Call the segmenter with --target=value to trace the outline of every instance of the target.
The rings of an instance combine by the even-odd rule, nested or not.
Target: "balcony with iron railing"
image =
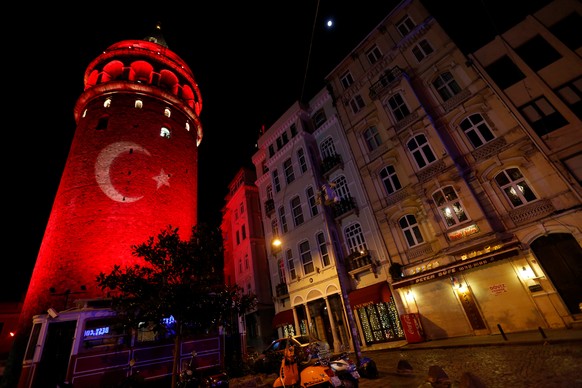
[[[269,216],[274,212],[275,208],[275,204],[273,199],[267,199],[264,204],[265,209],[265,213],[268,217]]]
[[[352,253],[346,257],[344,261],[346,268],[348,272],[352,278],[357,278],[361,274],[367,271],[370,271],[376,274],[376,269],[378,266],[378,262],[374,260],[371,254],[367,249],[363,251],[357,251]]]
[[[399,82],[402,75],[402,71],[398,66],[393,68],[385,71],[385,73],[380,77],[378,81],[371,85],[369,91],[369,95],[372,100],[377,99],[391,89]]]
[[[279,297],[279,298],[288,296],[289,294],[288,288],[286,283],[281,283],[276,286],[276,296]]]
[[[354,198],[350,196],[343,198],[336,202],[331,205],[332,215],[334,219],[337,219],[348,215],[353,212],[357,212],[357,206]]]
[[[321,171],[323,175],[328,174],[335,170],[337,168],[343,168],[343,163],[341,155],[337,154],[334,154],[323,159],[322,163],[321,164]]]

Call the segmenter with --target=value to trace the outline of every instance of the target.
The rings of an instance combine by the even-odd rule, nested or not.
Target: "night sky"
[[[186,3],[168,0],[152,6],[137,2],[94,3],[94,8],[65,7],[54,2],[37,7],[23,1],[15,5],[17,10],[5,16],[12,28],[4,28],[3,77],[4,102],[2,106],[4,121],[5,206],[8,215],[5,227],[3,269],[0,278],[0,301],[17,301],[23,299],[44,232],[75,128],[73,113],[74,104],[82,92],[84,72],[89,63],[111,44],[127,39],[142,39],[154,31],[156,23],[161,23],[162,33],[169,47],[189,65],[201,89],[203,104],[201,118],[205,136],[199,149],[199,221],[218,226],[228,184],[242,165],[253,167],[251,160],[261,126],[268,128],[298,99],[308,100],[324,86],[323,78],[384,18],[398,1],[361,0],[355,1],[319,0],[223,2],[201,1],[188,3],[188,11],[180,8]],[[507,3],[499,0],[455,0],[444,2],[433,0],[423,2],[458,43],[469,51],[473,48],[466,39],[470,36],[479,43],[519,16],[547,1],[530,1],[526,9],[487,13],[482,6],[498,10]],[[330,17],[336,25],[329,30],[324,23]]]

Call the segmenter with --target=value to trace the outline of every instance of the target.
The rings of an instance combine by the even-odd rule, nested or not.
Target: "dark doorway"
[[[580,304],[582,301],[582,249],[576,240],[569,234],[556,233],[541,237],[535,240],[531,245],[532,250],[567,307],[571,314],[575,314],[580,313]]]
[[[34,387],[55,387],[62,384],[65,381],[72,348],[72,346],[77,320],[72,321],[56,322],[50,322],[48,329],[47,338],[45,339],[40,362],[34,380],[35,382]]]

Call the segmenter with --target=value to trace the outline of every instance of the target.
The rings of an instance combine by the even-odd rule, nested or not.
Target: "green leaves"
[[[221,231],[204,225],[197,225],[192,229],[191,238],[186,241],[181,240],[178,229],[170,226],[160,232],[157,236],[148,238],[146,242],[132,247],[132,254],[140,259],[135,265],[124,268],[116,265],[109,274],[100,273],[96,279],[102,290],[109,292],[113,301],[113,306],[122,320],[132,328],[136,328],[139,322],[148,321],[159,323],[165,318],[173,316],[178,324],[193,331],[212,331],[221,326],[228,328],[231,322],[235,322],[236,315],[255,307],[256,299],[254,295],[244,294],[243,289],[238,286],[226,286],[223,280],[223,244]]]

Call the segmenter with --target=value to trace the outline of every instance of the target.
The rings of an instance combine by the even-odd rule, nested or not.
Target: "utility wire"
[[[313,22],[312,30],[309,47],[307,59],[305,69],[301,92],[299,102],[302,102],[304,94],[307,77],[310,61],[315,32],[315,29],[319,10],[320,0],[318,0],[317,3],[316,10]]]

